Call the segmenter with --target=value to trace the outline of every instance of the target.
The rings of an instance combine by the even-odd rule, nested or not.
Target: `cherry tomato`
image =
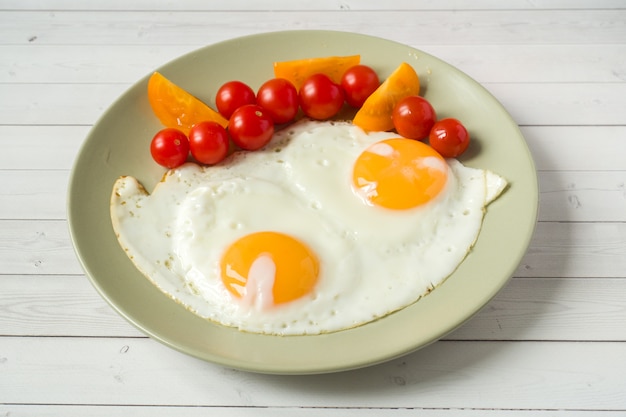
[[[341,81],[341,86],[345,94],[346,101],[351,107],[360,108],[368,97],[379,87],[380,83],[377,73],[370,67],[363,65],[357,65],[348,69],[343,75]]]
[[[376,131],[391,131],[394,127],[392,117],[392,113],[395,106],[402,98],[414,95],[419,95],[420,87],[420,82],[419,77],[412,66],[403,61],[367,99],[362,106],[356,113],[353,119],[353,124],[361,128],[367,132]]]
[[[159,131],[153,138],[151,142],[150,149],[152,157],[158,164],[170,169],[175,168],[183,164],[187,159],[189,152],[189,142],[187,136],[180,130],[173,128],[166,128]]]
[[[242,106],[235,111],[230,118],[228,130],[234,143],[241,148],[247,150],[256,150],[266,145],[272,138],[274,131],[274,124],[272,119],[268,112],[260,106],[251,104]]]
[[[429,142],[432,148],[445,157],[452,158],[459,156],[467,149],[470,141],[470,136],[467,130],[459,120],[452,118],[440,119],[435,123],[429,135]]]
[[[205,121],[196,124],[192,127],[189,133],[189,144],[191,153],[195,160],[201,163],[210,165],[215,164],[223,160],[227,155],[229,148],[229,138],[225,128],[215,122],[209,121]]]
[[[255,104],[256,98],[254,91],[246,84],[240,81],[229,81],[221,86],[218,90],[215,101],[219,113],[227,119],[229,119],[234,111],[241,106],[248,104]]]
[[[425,99],[419,96],[409,96],[400,100],[393,109],[392,116],[393,123],[396,130],[399,134],[407,138],[421,140],[427,137],[436,120],[436,114],[434,109],[430,103]]]
[[[280,78],[274,78],[264,83],[258,90],[256,99],[258,105],[264,108],[270,115],[276,124],[286,123],[292,121],[296,116],[299,107],[298,92],[294,85],[288,80]]]
[[[343,105],[344,101],[344,96],[340,86],[332,81],[329,77],[323,74],[314,74],[305,80],[300,89],[299,94],[300,105],[304,113],[312,119],[321,120],[329,119],[337,114]]]

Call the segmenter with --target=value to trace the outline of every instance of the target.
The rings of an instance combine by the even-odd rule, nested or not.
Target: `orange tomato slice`
[[[274,62],[274,73],[276,78],[283,78],[288,80],[299,90],[304,81],[310,76],[318,73],[322,73],[326,75],[334,82],[339,84],[343,75],[347,69],[360,63],[360,55],[353,55],[351,56],[334,56],[304,59],[288,61]]]
[[[176,128],[187,134],[193,125],[202,121],[214,121],[226,128],[228,121],[223,116],[186,91],[169,80],[156,71],[150,78],[148,82],[148,98],[151,106],[154,113],[164,126]]]
[[[420,87],[420,83],[419,78],[415,70],[408,64],[403,62],[366,100],[353,119],[353,123],[366,131],[389,131],[393,129],[392,113],[395,106],[400,100],[408,96],[419,95]]]

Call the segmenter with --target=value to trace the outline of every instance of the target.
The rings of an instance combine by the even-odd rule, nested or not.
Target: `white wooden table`
[[[0,414],[8,416],[201,416],[532,416],[626,416],[626,2],[622,0],[553,0],[538,1],[317,0],[306,4],[288,0],[170,1],[122,0],[82,2],[67,0],[0,0]],[[535,160],[540,184],[540,220],[527,255],[506,288],[471,321],[438,343],[405,357],[377,366],[344,373],[313,376],[270,376],[230,370],[183,355],[149,339],[121,318],[100,298],[80,269],[69,238],[65,209],[67,183],[74,157],[94,121],[125,89],[156,67],[191,50],[229,38],[284,29],[333,29],[364,33],[402,42],[442,58],[475,78],[502,101],[522,129]]]

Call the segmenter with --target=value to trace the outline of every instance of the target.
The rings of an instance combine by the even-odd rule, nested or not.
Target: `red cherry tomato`
[[[276,124],[286,123],[292,121],[296,116],[299,107],[298,92],[294,85],[288,80],[280,78],[275,78],[264,83],[258,90],[256,99],[258,105],[264,108],[270,115]]]
[[[274,123],[268,112],[258,105],[244,105],[236,110],[231,116],[228,129],[231,137],[234,143],[241,148],[247,150],[256,150],[261,148],[267,144],[272,138],[274,131]]]
[[[221,86],[218,90],[215,100],[219,113],[227,119],[229,119],[234,111],[241,106],[248,104],[255,104],[256,98],[254,91],[246,84],[240,81],[229,81]]]
[[[156,163],[170,169],[175,168],[185,163],[189,154],[189,141],[184,133],[177,129],[169,127],[157,132],[150,143],[150,152]]]
[[[189,132],[189,144],[191,153],[195,160],[201,163],[210,165],[215,164],[223,160],[227,155],[229,148],[229,138],[225,128],[213,121],[204,121],[194,125]]]
[[[304,81],[299,91],[300,106],[305,114],[312,119],[321,120],[329,119],[337,114],[343,105],[344,101],[344,96],[340,85],[336,84],[327,76],[323,74],[315,74]]]
[[[380,83],[379,78],[375,71],[370,67],[363,65],[357,65],[348,69],[343,75],[341,81],[341,86],[345,94],[346,101],[351,107],[360,108],[368,97],[379,87]]]
[[[395,128],[398,133],[406,138],[419,140],[427,138],[436,120],[436,114],[434,109],[430,103],[425,99],[419,96],[409,96],[400,100],[393,109],[392,116],[393,123]]]
[[[430,146],[443,156],[449,158],[454,158],[462,154],[468,147],[470,140],[470,136],[467,130],[459,120],[452,118],[447,118],[437,121],[434,125],[429,135],[429,140]]]

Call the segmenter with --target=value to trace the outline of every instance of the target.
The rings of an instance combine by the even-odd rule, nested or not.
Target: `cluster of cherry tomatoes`
[[[428,138],[430,146],[444,157],[454,158],[462,154],[467,149],[470,139],[469,133],[465,127],[459,120],[452,118],[446,118],[438,120],[434,108],[427,100],[420,96],[409,96],[400,100],[393,109],[392,116],[394,127],[398,134],[410,139],[422,140]]]
[[[218,111],[228,122],[227,129],[215,121],[203,121],[192,126],[187,135],[176,128],[165,128],[156,134],[151,143],[151,153],[154,160],[161,165],[171,169],[180,166],[188,159],[189,152],[198,163],[213,165],[223,160],[229,152],[230,141],[239,148],[245,150],[257,150],[266,145],[272,138],[276,125],[292,122],[300,110],[308,117],[315,120],[327,120],[337,115],[345,103],[355,108],[360,108],[371,94],[380,86],[379,76],[368,66],[359,64],[348,69],[343,75],[340,82],[336,83],[323,73],[314,74],[307,78],[298,89],[290,81],[280,78],[269,79],[255,93],[251,87],[240,81],[230,81],[222,85],[217,92],[215,102]],[[403,98],[395,105],[391,114],[395,130],[404,137],[419,140],[428,138],[430,145],[444,157],[455,157],[464,152],[469,143],[469,133],[457,119],[437,119],[435,111],[427,100],[419,96],[409,96]]]
[[[251,87],[240,81],[230,81],[224,84],[218,89],[215,99],[217,110],[228,122],[227,129],[215,122],[207,121],[196,124],[190,129],[188,136],[176,128],[165,128],[156,134],[151,143],[151,154],[156,162],[168,168],[175,168],[186,161],[190,152],[193,158],[200,163],[209,165],[216,164],[227,156],[229,149],[229,138],[239,148],[245,150],[257,150],[266,145],[271,139],[274,133],[275,125],[289,123],[295,119],[300,108],[307,117],[317,120],[326,120],[335,116],[341,109],[345,102],[354,107],[360,107],[366,99],[380,84],[378,76],[374,70],[364,65],[355,65],[344,74],[340,84],[335,83],[325,74],[315,74],[306,79],[298,90],[290,81],[280,78],[270,79],[261,86],[256,93]]]

